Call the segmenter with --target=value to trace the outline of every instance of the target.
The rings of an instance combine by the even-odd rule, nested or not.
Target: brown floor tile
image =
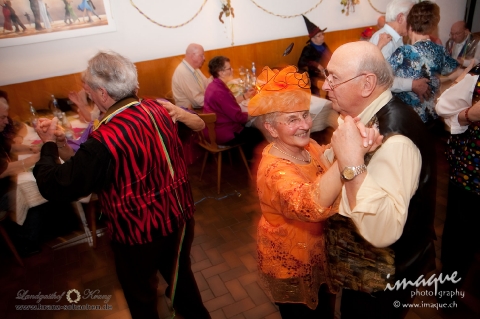
[[[226,262],[220,264],[213,266],[212,266],[201,271],[206,280],[208,281],[208,277],[209,278],[213,276],[218,275],[229,270],[230,270],[230,268]]]
[[[232,304],[235,302],[231,295],[228,293],[218,297],[210,300],[203,303],[210,313],[211,312],[220,309],[224,307]]]
[[[267,302],[262,304],[261,304],[249,310],[244,313],[245,317],[251,319],[256,319],[267,318],[267,317],[275,315],[275,313],[278,313],[278,318],[280,318],[277,307],[273,304],[271,302]]]
[[[221,279],[218,275],[216,275],[206,279],[210,289],[213,293],[215,297],[218,297],[223,295],[229,293],[229,291],[222,280]]]
[[[225,285],[232,296],[235,300],[235,301],[239,301],[244,299],[248,297],[248,293],[247,292],[237,279],[236,279],[229,281],[225,282]]]
[[[245,299],[239,301],[225,307],[223,307],[223,310],[227,318],[231,318],[251,309],[255,307],[256,306],[254,302],[249,298],[245,298]]]

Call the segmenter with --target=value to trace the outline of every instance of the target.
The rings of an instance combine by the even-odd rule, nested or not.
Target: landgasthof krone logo
[[[79,291],[75,289],[72,289],[68,291],[66,295],[67,300],[71,303],[78,303],[79,300],[80,302],[81,296]],[[73,292],[76,296],[74,300],[73,298],[72,300],[71,295]]]

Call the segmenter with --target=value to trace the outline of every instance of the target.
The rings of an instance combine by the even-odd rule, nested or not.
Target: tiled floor
[[[280,318],[277,308],[267,297],[260,287],[257,280],[255,239],[256,235],[256,226],[261,214],[254,184],[248,178],[243,165],[234,160],[233,168],[225,161],[222,180],[222,191],[220,195],[216,195],[216,172],[212,161],[202,181],[198,181],[200,161],[189,167],[195,200],[198,202],[196,216],[196,234],[191,256],[193,269],[205,304],[213,318],[254,319],[258,318],[275,319]],[[99,237],[98,247],[94,250],[85,243],[60,250],[52,250],[46,242],[40,254],[24,259],[25,267],[20,267],[2,242],[0,246],[0,318],[130,318],[129,311],[115,273],[112,251],[105,237]],[[35,300],[23,300],[15,299],[28,289],[27,295],[59,295],[74,288],[84,294],[88,289],[96,295],[112,295],[105,304],[106,299],[81,299],[78,305],[110,305],[112,310],[28,311],[15,310],[15,305],[37,304]],[[408,319],[480,318],[479,276],[480,262],[477,262],[467,284],[470,293],[463,299],[471,308],[462,305],[461,309],[448,314],[433,308],[423,307],[412,309],[407,316]],[[446,197],[447,172],[443,154],[439,142],[439,190],[437,196],[437,217],[435,221],[435,227],[438,237],[436,245],[439,256],[445,211]],[[158,306],[162,318],[167,318],[169,314],[165,299],[162,295]],[[70,305],[65,296],[57,303],[53,300],[42,300],[43,305]],[[436,302],[433,297],[418,297],[415,302],[420,305],[429,302]],[[160,279],[159,294],[163,295],[166,284]],[[70,294],[71,299],[75,299],[76,294]],[[437,257],[437,266],[441,265]]]

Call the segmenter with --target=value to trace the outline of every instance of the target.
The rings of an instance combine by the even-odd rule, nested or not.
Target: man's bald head
[[[377,86],[389,88],[393,82],[393,74],[390,66],[381,53],[377,46],[365,41],[349,42],[341,46],[333,53],[332,60],[337,53],[338,57],[338,60],[344,62],[346,68],[347,67],[357,71],[357,74],[364,73],[372,73],[376,75],[377,79]]]
[[[377,28],[379,29],[383,28],[386,22],[386,19],[384,15],[381,15],[377,20]]]
[[[204,48],[201,45],[193,43],[188,46],[186,50],[185,59],[192,67],[196,69],[201,68],[205,60],[204,52]]]
[[[457,21],[452,25],[450,33],[450,36],[453,41],[457,43],[461,43],[465,40],[469,33],[469,31],[464,21]]]
[[[393,73],[391,67],[385,59],[377,46],[365,41],[359,41],[345,44],[339,47],[333,54],[327,67],[327,69],[330,75],[329,80],[325,82],[323,89],[328,92],[328,96],[333,104],[333,109],[344,115],[357,116],[380,95],[384,92],[389,89],[393,82]]]

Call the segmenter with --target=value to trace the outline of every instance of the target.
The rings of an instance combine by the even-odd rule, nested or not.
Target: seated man
[[[207,79],[203,74],[200,69],[205,61],[204,50],[201,45],[192,43],[187,48],[184,60],[177,66],[172,78],[172,90],[176,105],[188,108],[190,106],[193,108],[200,108],[204,106],[204,96],[207,85],[210,83],[211,79]]]
[[[459,21],[454,23],[451,28],[450,37],[445,46],[447,53],[458,61],[463,67],[467,67],[470,63],[473,58],[475,60],[474,65],[480,63],[480,36],[472,34],[467,27],[464,21]]]

